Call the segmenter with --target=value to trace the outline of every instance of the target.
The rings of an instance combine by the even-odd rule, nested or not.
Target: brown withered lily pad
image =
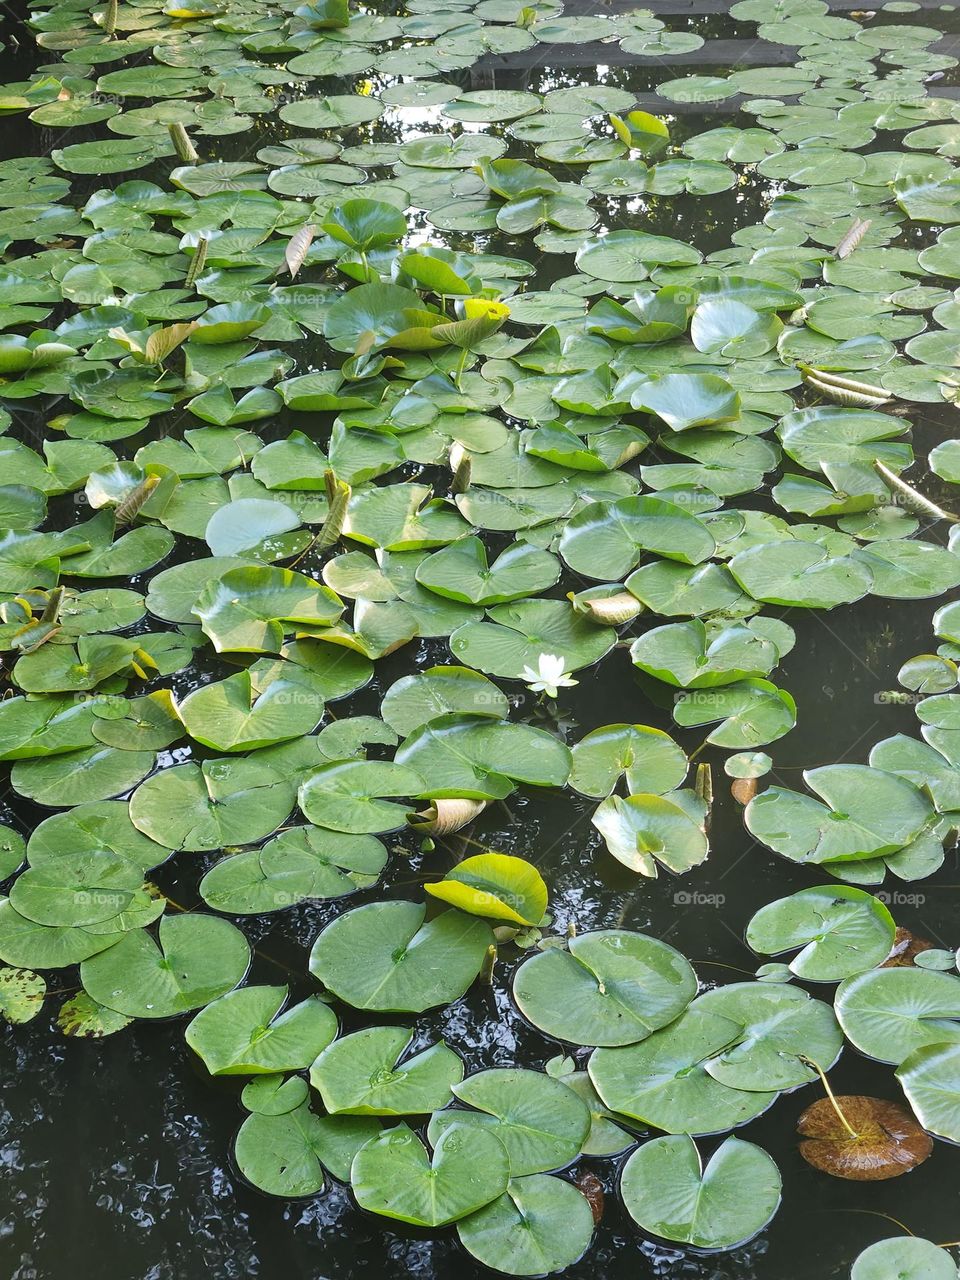
[[[599,1224],[603,1216],[604,1210],[604,1191],[603,1184],[597,1176],[588,1171],[582,1171],[576,1179],[576,1185],[589,1203],[595,1224]]]
[[[752,778],[736,778],[731,782],[730,789],[731,795],[740,805],[744,806],[749,803],[757,793],[758,779]]]
[[[858,1095],[840,1097],[836,1100],[856,1136],[849,1134],[828,1098],[820,1099],[805,1110],[798,1120],[797,1129],[802,1138],[799,1148],[801,1156],[813,1167],[832,1176],[861,1181],[886,1180],[908,1172],[926,1160],[932,1151],[933,1141],[906,1108],[894,1102]]]
[[[934,944],[927,939],[917,936],[906,929],[898,926],[895,933],[894,942],[889,955],[879,967],[905,967],[913,965],[916,955],[924,951],[933,949]]]

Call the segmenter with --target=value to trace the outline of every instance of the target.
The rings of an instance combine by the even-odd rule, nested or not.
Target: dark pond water
[[[210,1080],[183,1043],[182,1024],[136,1025],[103,1043],[63,1040],[45,1014],[26,1027],[2,1028],[0,1115],[0,1276],[14,1280],[237,1280],[241,1277],[344,1280],[362,1275],[468,1280],[489,1275],[463,1252],[452,1230],[431,1235],[393,1229],[359,1210],[343,1185],[302,1203],[276,1200],[250,1189],[231,1166],[228,1153],[242,1116],[238,1085]],[[750,975],[757,963],[742,941],[743,926],[758,906],[809,883],[809,877],[750,841],[735,804],[720,784],[714,813],[710,861],[684,879],[639,880],[606,855],[589,820],[591,805],[570,795],[520,793],[489,811],[470,831],[474,840],[536,861],[548,881],[556,920],[583,930],[620,924],[664,938],[692,959],[705,985]],[[815,1094],[789,1095],[740,1133],[771,1151],[784,1175],[784,1208],[761,1238],[730,1254],[704,1256],[657,1247],[641,1237],[615,1199],[616,1161],[584,1161],[607,1185],[606,1213],[588,1257],[567,1273],[574,1280],[655,1276],[701,1280],[792,1280],[844,1276],[860,1248],[895,1229],[874,1215],[889,1215],[920,1235],[942,1242],[960,1235],[960,1152],[939,1141],[930,1161],[906,1178],[874,1185],[833,1181],[815,1173],[796,1155],[793,1121]],[[915,727],[911,709],[884,700],[904,659],[930,648],[933,603],[887,603],[871,599],[831,614],[790,614],[798,642],[776,677],[802,708],[798,727],[776,745],[774,781],[797,786],[801,768],[839,761],[863,762],[874,740]],[[506,1064],[540,1066],[559,1049],[525,1023],[509,1000],[510,963],[499,965],[492,988],[477,988],[452,1008],[416,1020],[419,1043],[444,1035],[464,1057],[468,1072]],[[642,215],[645,229],[693,240],[704,251],[727,244],[733,229],[762,219],[767,182],[758,177],[716,197],[638,201],[625,214],[627,226]],[[631,719],[670,728],[669,713],[622,655],[604,664],[602,679],[588,671],[563,703],[569,737],[623,718],[628,699]],[[258,949],[253,981],[289,981],[295,996],[302,987],[306,950],[336,909],[305,906],[243,924]],[[960,868],[954,852],[934,878],[891,892],[891,908],[899,923],[945,947],[960,941]],[[575,48],[568,63],[493,59],[449,78],[464,86],[541,90],[580,83]],[[443,871],[450,851],[421,855],[414,839],[400,835],[388,880],[375,895],[409,896],[426,874]],[[604,79],[642,94],[670,75],[713,70],[703,51],[675,68],[621,57]],[[848,1048],[831,1077],[837,1093],[899,1094],[889,1068],[865,1061]],[[198,901],[196,884],[214,856],[183,855],[163,871],[162,889],[188,909]],[[336,706],[337,716],[377,710],[379,692],[410,666],[406,652],[378,665],[378,683]],[[671,27],[726,41],[735,30],[722,13],[699,13],[695,2],[687,12],[662,14]],[[216,155],[235,160],[283,134],[284,125],[268,122],[251,133],[221,140]],[[36,59],[29,33],[19,29],[20,47],[0,55],[0,80],[24,79]],[[920,456],[948,434],[947,419],[918,406],[914,447]],[[680,114],[675,140],[735,117],[725,111]],[[570,271],[570,259],[550,254],[539,261],[538,288]],[[0,151],[12,156],[35,138],[13,124],[6,127]],[[448,658],[445,641],[422,642],[415,661],[424,666]],[[26,827],[37,818],[15,796],[1,817]],[[406,113],[410,129],[441,131],[441,124]],[[532,247],[501,237],[491,248],[528,254]],[[17,429],[29,441],[41,423],[22,416]],[[297,353],[304,366],[324,361],[318,350]],[[944,28],[953,15],[919,13]],[[623,205],[611,205],[605,222],[623,219]],[[381,126],[373,139],[397,137],[395,126]],[[288,424],[272,423],[267,438],[285,435]],[[330,91],[350,92],[352,81],[329,82]],[[61,971],[64,990],[74,986],[72,971]],[[688,750],[698,737],[679,733]],[[60,143],[45,130],[45,149]]]

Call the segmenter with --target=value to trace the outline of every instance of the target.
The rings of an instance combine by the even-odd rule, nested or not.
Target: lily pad
[[[249,964],[250,948],[242,933],[226,921],[207,916],[186,915],[161,919],[158,942],[144,929],[127,933],[114,947],[81,962],[81,981],[88,994],[101,1005],[131,1017],[164,1018],[187,1012],[207,1004],[232,990],[242,979]]]
[[[410,1055],[406,1054],[414,1034],[410,1027],[370,1027],[338,1039],[320,1052],[310,1069],[310,1083],[320,1094],[327,1114],[395,1116],[428,1113],[446,1105],[451,1095],[451,1089],[463,1078],[463,1061],[443,1041]]]
[[[933,1141],[907,1109],[894,1102],[863,1096],[840,1096],[835,1100],[850,1128],[844,1125],[830,1099],[820,1099],[807,1108],[798,1119],[797,1128],[802,1140],[798,1147],[804,1159],[816,1169],[834,1176],[857,1181],[885,1180],[905,1173],[922,1163],[933,1151]]]
[[[810,981],[836,981],[878,966],[890,952],[895,934],[894,920],[882,902],[861,890],[846,886],[824,886],[804,890],[769,904],[756,913],[747,926],[747,944],[760,954],[775,955],[800,947],[800,951],[790,963],[790,970],[800,978]]]
[[[524,859],[497,853],[487,853],[463,859],[438,882],[425,884],[426,891],[435,897],[473,915],[531,926],[539,924],[545,913],[548,901],[546,885],[537,869]]]
[[[310,972],[339,997],[353,1007],[381,1011],[416,1012],[460,999],[476,977],[494,936],[485,922],[455,910],[447,910],[425,923],[426,907],[412,902],[387,901],[369,904],[343,914],[326,927],[314,943],[309,962]],[[358,947],[364,952],[364,965],[358,968],[355,959]]]
[[[775,1162],[762,1148],[734,1137],[726,1138],[704,1168],[695,1143],[686,1135],[658,1137],[642,1145],[629,1159],[621,1176],[621,1193],[629,1213],[644,1230],[665,1239],[712,1250],[735,1248],[762,1231],[777,1211],[781,1197],[781,1178]]]
[[[482,1129],[495,1134],[507,1150],[512,1178],[565,1167],[577,1158],[589,1131],[590,1119],[588,1108],[576,1094],[562,1083],[536,1071],[509,1068],[483,1071],[453,1085],[454,1097],[477,1110],[468,1111],[453,1107],[433,1114],[428,1131],[428,1138],[433,1145],[452,1125],[465,1126],[469,1132]]]
[[[369,1211],[418,1226],[435,1228],[465,1217],[504,1194],[509,1181],[507,1152],[491,1132],[453,1125],[439,1138],[431,1161],[419,1138],[403,1123],[378,1135],[358,1151],[351,1168],[351,1181],[358,1204]]]
[[[697,979],[690,965],[678,951],[654,938],[623,930],[602,930],[572,938],[567,951],[553,948],[523,962],[514,979],[514,995],[523,1016],[547,1034],[572,1043],[595,1045],[627,1045],[640,1041],[678,1016],[697,992]]]
[[[505,1193],[486,1207],[459,1221],[457,1225],[458,1236],[465,1249],[485,1267],[513,1276],[539,1276],[566,1269],[585,1254],[593,1235],[594,1221],[589,1203],[578,1189],[565,1180],[540,1174],[511,1179]]]

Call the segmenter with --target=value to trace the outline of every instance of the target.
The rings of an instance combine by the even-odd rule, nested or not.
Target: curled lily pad
[[[659,862],[678,874],[704,862],[710,849],[704,825],[705,811],[691,793],[674,792],[667,795],[640,794],[623,797],[612,795],[603,801],[591,819],[613,856],[632,870],[649,877],[657,877]]]
[[[433,896],[471,914],[531,926],[539,924],[547,908],[547,887],[537,869],[524,859],[492,852],[464,859],[438,882],[425,885],[425,889]]]

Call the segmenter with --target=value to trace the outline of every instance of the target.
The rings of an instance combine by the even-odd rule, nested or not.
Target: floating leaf
[[[894,940],[895,925],[892,916],[882,902],[859,889],[845,886],[825,886],[803,890],[769,904],[756,913],[747,926],[747,944],[760,954],[775,955],[798,947],[802,948],[790,963],[790,970],[800,978],[810,981],[837,981],[880,964],[889,953]]]
[[[443,1041],[412,1055],[405,1054],[413,1037],[412,1029],[403,1027],[369,1027],[337,1040],[321,1051],[310,1068],[310,1083],[319,1092],[328,1115],[391,1115],[426,1114],[448,1104],[451,1089],[463,1078],[463,1062]]]
[[[567,951],[552,948],[524,962],[514,978],[514,996],[524,1016],[548,1035],[577,1044],[627,1045],[643,1039],[678,1016],[697,992],[697,980],[685,957],[666,944],[645,935],[619,930],[605,930],[581,935],[571,940]]]
[[[563,1270],[573,1264],[586,1252],[593,1234],[593,1217],[589,1203],[581,1192],[565,1180],[540,1174],[522,1178],[511,1178],[505,1193],[490,1204],[458,1222],[458,1236],[465,1249],[484,1266],[509,1275],[536,1276]]]
[[[46,982],[41,976],[27,969],[5,967],[0,967],[0,1016],[9,1024],[22,1024],[30,1021],[41,1011],[46,991]]]
[[[287,994],[286,987],[248,986],[222,995],[204,1008],[191,1022],[185,1032],[186,1043],[198,1054],[212,1075],[264,1074],[305,1069],[327,1046],[337,1032],[336,1017],[325,1003],[313,996],[283,1012]]]
[[[437,1227],[461,1219],[499,1197],[507,1188],[509,1179],[507,1153],[494,1134],[476,1129],[468,1131],[454,1124],[437,1142],[431,1162],[419,1138],[402,1123],[373,1139],[356,1154],[351,1170],[351,1181],[358,1204],[369,1211],[418,1226]]]
[[[310,972],[352,1007],[382,1011],[416,1012],[459,999],[477,976],[493,936],[487,923],[455,910],[447,910],[425,923],[425,906],[416,903],[387,901],[356,908],[338,917],[318,936],[310,955]],[[359,947],[366,958],[361,969],[354,962]]]
[[[547,908],[547,889],[542,877],[533,865],[521,858],[491,852],[467,858],[459,863],[438,882],[425,884],[428,893],[470,914],[532,926],[540,923]]]
[[[144,929],[128,932],[115,946],[81,963],[81,981],[86,991],[97,1002],[129,1017],[156,1018],[171,1017],[205,1005],[234,988],[244,977],[251,953],[244,935],[228,922],[207,916],[164,917],[159,926],[159,945]]]
[[[713,1250],[734,1248],[761,1232],[776,1212],[781,1199],[781,1178],[774,1160],[761,1148],[733,1137],[725,1139],[704,1168],[695,1143],[685,1135],[659,1137],[642,1145],[628,1160],[621,1177],[621,1193],[630,1215],[646,1231],[669,1240]]]
[[[875,1181],[900,1176],[920,1164],[933,1152],[933,1141],[907,1110],[896,1103],[864,1096],[838,1096],[835,1100],[851,1129],[843,1124],[830,1098],[821,1099],[807,1107],[798,1119],[797,1129],[802,1139],[799,1150],[804,1159],[816,1169],[834,1176],[857,1181]]]
[[[470,1111],[454,1108],[438,1112],[431,1119],[427,1137],[434,1144],[452,1126],[465,1126],[468,1131],[486,1130],[495,1134],[503,1144],[508,1154],[511,1178],[564,1167],[577,1157],[591,1125],[589,1111],[577,1095],[560,1082],[538,1072],[520,1069],[495,1069],[481,1072],[453,1085],[454,1097],[477,1110]]]
[[[234,1150],[237,1165],[243,1175],[252,1185],[270,1194],[285,1197],[314,1195],[324,1188],[323,1168],[328,1167],[335,1176],[345,1179],[349,1176],[351,1159],[364,1144],[374,1139],[379,1131],[378,1121],[363,1117],[316,1117],[305,1101],[278,1113],[258,1110],[244,1120],[237,1135]]]

